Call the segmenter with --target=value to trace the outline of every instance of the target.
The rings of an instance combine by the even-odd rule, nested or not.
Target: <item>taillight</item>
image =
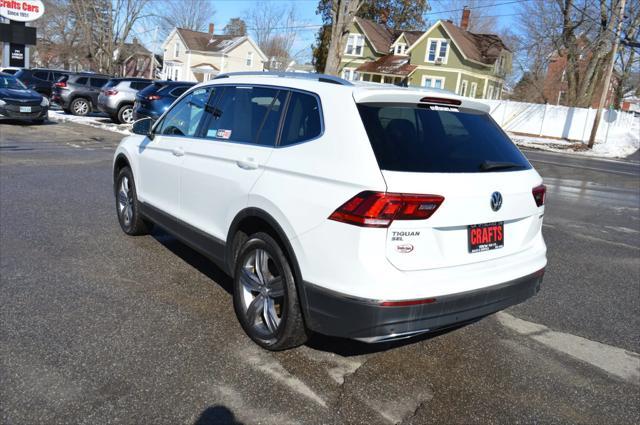
[[[60,88],[65,88],[67,87],[67,83],[65,82],[58,82],[54,83],[54,86]]]
[[[417,220],[429,218],[444,201],[444,197],[436,195],[421,195],[363,191],[346,202],[330,215],[328,219],[365,227],[388,227],[395,220]]]
[[[147,100],[152,101],[158,100],[162,97],[158,95],[150,95],[146,97]]]
[[[118,91],[117,90],[109,89],[110,90],[105,90],[103,91],[104,95],[109,96],[117,95],[118,93]]]
[[[541,185],[532,189],[532,193],[537,206],[539,207],[544,205],[546,192],[546,188],[545,185]]]

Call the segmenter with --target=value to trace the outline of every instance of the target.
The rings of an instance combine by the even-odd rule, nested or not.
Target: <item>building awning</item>
[[[392,76],[407,77],[418,67],[409,63],[409,57],[396,55],[386,55],[372,62],[365,63],[356,68],[356,71],[362,73],[369,73],[382,74]]]
[[[195,65],[191,67],[191,71],[206,74],[213,74],[211,73],[217,74],[219,71],[219,69],[211,64],[201,63],[202,64]]]

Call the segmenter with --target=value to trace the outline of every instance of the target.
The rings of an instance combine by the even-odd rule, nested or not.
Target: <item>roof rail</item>
[[[353,86],[352,83],[339,77],[324,74],[297,72],[274,72],[252,71],[246,71],[242,72],[233,72],[220,74],[212,79],[219,79],[240,76],[268,76],[285,78],[295,78],[315,80],[322,82],[347,86]]]

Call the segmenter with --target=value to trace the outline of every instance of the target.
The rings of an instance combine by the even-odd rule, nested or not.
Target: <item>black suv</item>
[[[61,106],[64,112],[82,116],[86,115],[93,111],[98,109],[98,97],[102,87],[106,84],[110,77],[105,75],[90,73],[79,73],[70,75],[63,75],[54,85],[52,93],[51,100]]]
[[[35,68],[33,69],[21,69],[13,75],[29,88],[39,93],[48,98],[51,97],[52,90],[52,86],[58,79],[64,75],[72,74],[74,72],[62,70],[45,69]]]

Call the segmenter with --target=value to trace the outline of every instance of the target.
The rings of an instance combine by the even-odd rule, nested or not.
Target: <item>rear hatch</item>
[[[387,186],[387,193],[434,195],[444,198],[429,219],[394,219],[388,227],[386,254],[389,261],[401,270],[419,270],[454,266],[495,259],[525,250],[532,245],[541,228],[543,208],[538,206],[531,190],[541,184],[541,179],[523,155],[487,113],[475,105],[449,97],[427,99],[422,93],[419,98],[373,99],[363,99],[358,104],[360,114]]]
[[[159,95],[157,94],[164,89],[167,85],[161,82],[154,82],[154,83],[141,90],[137,92],[135,101],[137,105],[145,109],[150,109],[152,100],[149,99],[149,96]]]

